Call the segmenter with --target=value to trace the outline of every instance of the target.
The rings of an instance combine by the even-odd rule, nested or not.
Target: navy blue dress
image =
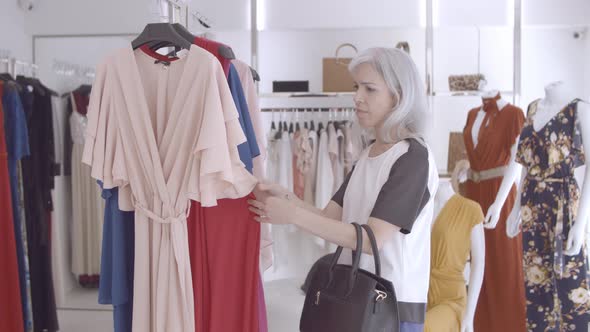
[[[14,234],[16,242],[16,247],[21,297],[24,326],[29,330],[32,328],[32,323],[33,317],[30,317],[27,307],[31,305],[28,301],[27,290],[27,276],[26,261],[21,223],[23,222],[20,217],[19,201],[18,164],[19,160],[30,155],[27,124],[21,100],[18,91],[5,87],[4,93],[2,99],[4,118],[5,134],[8,156],[8,166],[10,182],[12,203],[14,230]]]

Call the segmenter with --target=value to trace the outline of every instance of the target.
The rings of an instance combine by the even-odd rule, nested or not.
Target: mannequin
[[[502,99],[498,91],[490,91],[482,95],[482,105],[469,111],[463,135],[470,167],[466,174],[459,172],[458,178],[465,181],[465,197],[479,203],[484,214],[493,203],[499,190],[506,167],[511,159],[511,150],[520,132],[525,119],[522,110]],[[505,233],[506,221],[514,203],[516,194],[514,188],[509,194],[509,198],[501,210],[500,217],[501,222],[498,229],[486,229],[484,233],[486,246],[492,253],[485,256],[484,279],[474,320],[474,329],[479,332],[521,332],[525,330],[526,314],[526,305],[523,280],[522,255],[522,245],[520,236],[514,239],[506,238]]]
[[[565,105],[574,100],[573,95],[568,89],[565,83],[561,81],[549,83],[545,88],[545,98],[540,101],[538,109],[533,122],[533,126],[536,131],[541,130],[561,109]],[[565,255],[573,255],[579,253],[584,241],[584,237],[586,222],[590,213],[590,185],[586,186],[588,176],[590,175],[590,167],[587,167],[584,178],[583,188],[578,211],[578,218],[567,237],[566,248]],[[516,180],[519,173],[524,172],[520,178],[524,180],[525,171],[522,166],[515,161],[516,151],[516,143],[512,149],[511,160],[503,180],[495,202],[488,210],[484,224],[486,228],[495,228],[499,218],[499,211],[505,200],[509,190],[512,185]],[[590,105],[586,103],[580,102],[578,106],[583,141],[590,142]],[[520,194],[508,220],[507,235],[512,238],[520,232],[519,228],[521,223],[520,216]],[[590,144],[585,144],[584,149],[585,155],[590,156]],[[522,180],[519,186],[519,193],[522,186]]]
[[[477,146],[478,142],[478,137],[480,130],[482,124],[486,114],[483,107],[478,111],[471,133],[474,145]],[[482,99],[491,99],[499,95],[499,90],[491,90],[482,94]],[[497,101],[498,110],[501,111],[510,103],[502,98]]]
[[[586,252],[581,250],[585,242],[586,225],[590,210],[590,185],[586,184],[590,170],[586,168],[584,182],[580,191],[572,171],[584,163],[584,155],[590,154],[590,144],[583,145],[590,139],[590,108],[586,103],[574,99],[566,84],[562,82],[555,82],[545,86],[545,98],[534,102],[529,106],[528,117],[517,144],[513,149],[510,163],[495,201],[488,211],[485,224],[492,228],[496,226],[499,213],[509,189],[522,169],[522,174],[517,201],[509,217],[506,232],[510,238],[518,235],[522,228],[526,293],[528,301],[527,322],[529,331],[560,330],[566,325],[577,330],[587,329],[590,302],[587,298],[588,289],[587,280]],[[585,297],[577,299],[575,291]]]
[[[450,181],[441,181],[435,197],[438,213],[445,212],[444,207],[448,204],[457,204],[461,210],[473,212],[460,215],[468,217],[460,222],[476,224],[470,230],[470,252],[471,256],[469,286],[466,298],[466,304],[462,314],[460,332],[474,332],[473,324],[475,312],[484,276],[485,256],[485,238],[482,224],[483,214],[477,203],[462,197],[455,192]],[[457,309],[458,299],[454,296],[449,295],[449,288],[453,288],[454,283],[448,284],[447,276],[437,283],[437,269],[436,264],[437,258],[434,257],[431,276],[431,285],[429,289],[429,302],[426,317],[425,332],[434,332],[442,328],[455,330],[456,324],[452,319]],[[457,224],[449,223],[448,219],[457,216],[446,214],[440,214],[444,219],[438,219],[433,225],[434,230],[439,223],[445,223],[445,226],[452,227],[453,231],[460,232],[461,228]],[[434,231],[433,236],[434,247],[442,239],[434,237],[446,234]],[[441,241],[456,241],[460,238],[445,238]],[[464,290],[464,285],[462,280],[458,288]],[[459,303],[463,296],[459,295]],[[459,172],[454,172],[455,177]],[[463,226],[471,227],[471,224]],[[461,239],[462,243],[467,239]],[[446,290],[441,291],[442,287]]]

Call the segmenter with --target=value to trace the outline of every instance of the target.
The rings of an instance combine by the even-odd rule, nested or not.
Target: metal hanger
[[[190,49],[192,43],[179,34],[171,24],[167,23],[151,23],[146,25],[144,29],[140,35],[132,41],[132,47],[134,50],[144,45],[154,42],[165,42],[171,45],[185,49]]]
[[[186,40],[192,44],[193,44],[194,41],[196,36],[190,33],[182,24],[178,23],[175,23],[171,24],[172,28],[181,36]],[[163,41],[155,41],[157,42],[152,42],[148,44],[151,49],[156,50],[163,47],[171,46],[171,44],[167,42]],[[172,52],[167,56],[173,56],[176,52]]]

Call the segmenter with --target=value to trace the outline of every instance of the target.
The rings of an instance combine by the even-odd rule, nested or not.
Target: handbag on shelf
[[[339,56],[340,51],[345,47],[351,47],[357,54],[358,52],[356,47],[348,42],[339,46],[336,50],[334,58],[323,58],[323,92],[354,92],[354,82],[351,75],[348,70],[348,66],[352,59],[353,58],[343,58]]]
[[[300,332],[399,332],[400,326],[397,298],[392,283],[380,276],[381,270],[379,254],[374,234],[368,225],[361,226],[353,222],[357,235],[356,249],[353,253],[353,260],[352,265],[336,264],[344,248],[338,247],[329,264],[319,264],[309,283],[301,318],[300,323]],[[362,227],[366,230],[372,247],[375,264],[375,274],[359,268],[363,244]]]
[[[468,74],[466,75],[452,75],[448,77],[450,91],[476,91],[480,90],[481,84],[486,82],[484,74]]]

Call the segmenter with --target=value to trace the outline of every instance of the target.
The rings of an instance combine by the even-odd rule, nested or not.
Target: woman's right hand
[[[279,197],[285,199],[290,199],[290,191],[282,186],[275,183],[261,182],[254,188],[253,192],[256,197],[258,201],[264,202],[268,197]]]

